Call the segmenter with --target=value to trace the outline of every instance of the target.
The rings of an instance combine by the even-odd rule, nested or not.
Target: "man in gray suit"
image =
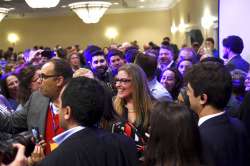
[[[26,130],[30,130],[34,127],[39,127],[40,133],[44,136],[46,143],[47,141],[46,153],[50,152],[52,142],[52,138],[63,131],[59,126],[58,107],[58,100],[60,92],[65,84],[72,78],[73,73],[71,68],[69,64],[62,60],[58,59],[52,59],[44,64],[41,69],[41,73],[40,77],[41,85],[40,91],[34,92],[30,97],[28,101],[25,105],[23,110],[7,116],[0,113],[0,131],[8,132],[14,134]]]

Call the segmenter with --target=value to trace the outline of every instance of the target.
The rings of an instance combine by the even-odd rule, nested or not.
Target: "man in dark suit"
[[[62,60],[58,59],[52,59],[44,64],[41,69],[40,82],[41,80],[41,87],[39,93],[38,91],[33,93],[26,104],[25,103],[24,109],[8,116],[4,115],[5,114],[0,113],[0,131],[8,132],[14,134],[20,132],[24,130],[30,130],[34,127],[38,127],[46,142],[46,153],[50,153],[50,145],[53,141],[52,142],[52,138],[63,131],[59,126],[58,104],[58,99],[60,92],[63,87],[72,77],[73,72],[69,64]]]
[[[238,119],[230,118],[223,110],[227,104],[231,95],[232,88],[231,77],[229,73],[225,67],[221,64],[214,62],[205,62],[193,66],[191,70],[187,73],[186,78],[188,82],[188,88],[187,93],[189,97],[191,108],[198,114],[199,118],[199,122],[198,122],[200,133],[202,145],[203,152],[202,157],[203,155],[202,161],[204,165],[221,166],[241,166],[250,165],[249,160],[249,147],[247,134],[244,126]]]
[[[233,36],[235,35],[231,36],[226,37],[228,38],[223,39],[223,58],[227,60],[225,66],[231,71],[235,69],[239,69],[245,72],[248,72],[249,70],[249,63],[242,58],[240,54],[241,54],[244,48],[244,44],[242,39],[238,36]]]
[[[60,97],[60,105],[59,109],[60,125],[66,131],[53,138],[59,146],[38,165],[43,166],[55,166],[59,165],[68,166],[91,166],[133,166],[137,165],[136,148],[134,141],[125,136],[110,133],[102,129],[95,127],[100,120],[102,115],[105,102],[103,98],[104,89],[100,83],[95,80],[83,77],[78,77],[71,80],[62,91]]]
[[[241,119],[243,123],[246,127],[248,134],[249,136],[250,134],[250,101],[249,103],[250,99],[250,91],[248,91],[245,96],[243,102],[242,100],[242,104],[241,104],[239,109],[240,117],[240,121]]]

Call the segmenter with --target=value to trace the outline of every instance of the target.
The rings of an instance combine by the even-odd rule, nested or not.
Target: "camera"
[[[27,131],[23,132],[20,133],[7,140],[3,141],[0,142],[0,157],[2,161],[2,163],[6,164],[6,165],[11,163],[14,160],[17,153],[17,149],[13,147],[14,142],[15,143],[19,143],[25,146],[25,156],[30,156],[33,151],[35,146],[40,140],[39,134],[39,130],[36,128],[32,128],[32,132]]]

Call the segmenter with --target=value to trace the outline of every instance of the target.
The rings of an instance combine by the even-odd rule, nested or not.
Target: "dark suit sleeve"
[[[239,110],[240,114],[240,120],[242,121],[246,128],[248,135],[250,135],[250,90],[246,95],[241,105],[240,106]]]

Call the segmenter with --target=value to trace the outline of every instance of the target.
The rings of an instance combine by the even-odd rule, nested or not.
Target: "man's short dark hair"
[[[152,56],[141,53],[140,53],[136,56],[135,63],[135,64],[139,65],[142,68],[146,75],[148,79],[152,79],[154,78],[157,67],[157,58]]]
[[[95,80],[84,77],[76,77],[78,78],[73,78],[68,84],[63,92],[61,99],[62,99],[62,106],[64,109],[67,105],[71,108],[72,112],[72,118],[80,125],[82,125],[86,127],[90,127],[93,126],[99,122],[103,113],[104,103],[105,100],[103,98],[104,90],[102,86]]]
[[[160,48],[161,49],[166,49],[172,52],[174,56],[174,49],[169,45],[164,45],[162,44]]]
[[[103,51],[99,46],[94,45],[90,45],[85,49],[84,54],[85,57],[88,63],[89,62],[91,63],[93,57],[96,56],[104,56],[104,52]]]
[[[237,36],[231,35],[233,36],[228,36],[227,38],[223,39],[223,46],[230,49],[233,52],[237,54],[241,54],[241,52],[242,52],[244,48],[244,44],[242,39],[238,36]]]
[[[125,57],[122,51],[120,51],[116,49],[113,49],[109,50],[109,51],[107,55],[108,62],[110,62],[110,58],[113,56],[118,56],[123,59],[125,59]]]
[[[64,80],[67,82],[72,78],[73,74],[73,72],[71,67],[65,60],[59,59],[51,59],[49,62],[53,63],[54,67],[54,72],[55,72],[54,74],[59,76],[63,76]]]
[[[227,69],[226,69],[224,65],[214,62],[202,62],[204,63],[196,64],[187,72],[185,80],[190,84],[194,91],[194,96],[201,96],[202,94],[206,94],[208,98],[206,104],[212,106],[217,109],[221,109],[220,110],[224,109],[228,102],[230,98],[232,90],[232,81],[231,76]]]
[[[212,37],[208,37],[208,39],[207,37],[205,41],[209,41],[210,42],[214,45],[214,39]]]

